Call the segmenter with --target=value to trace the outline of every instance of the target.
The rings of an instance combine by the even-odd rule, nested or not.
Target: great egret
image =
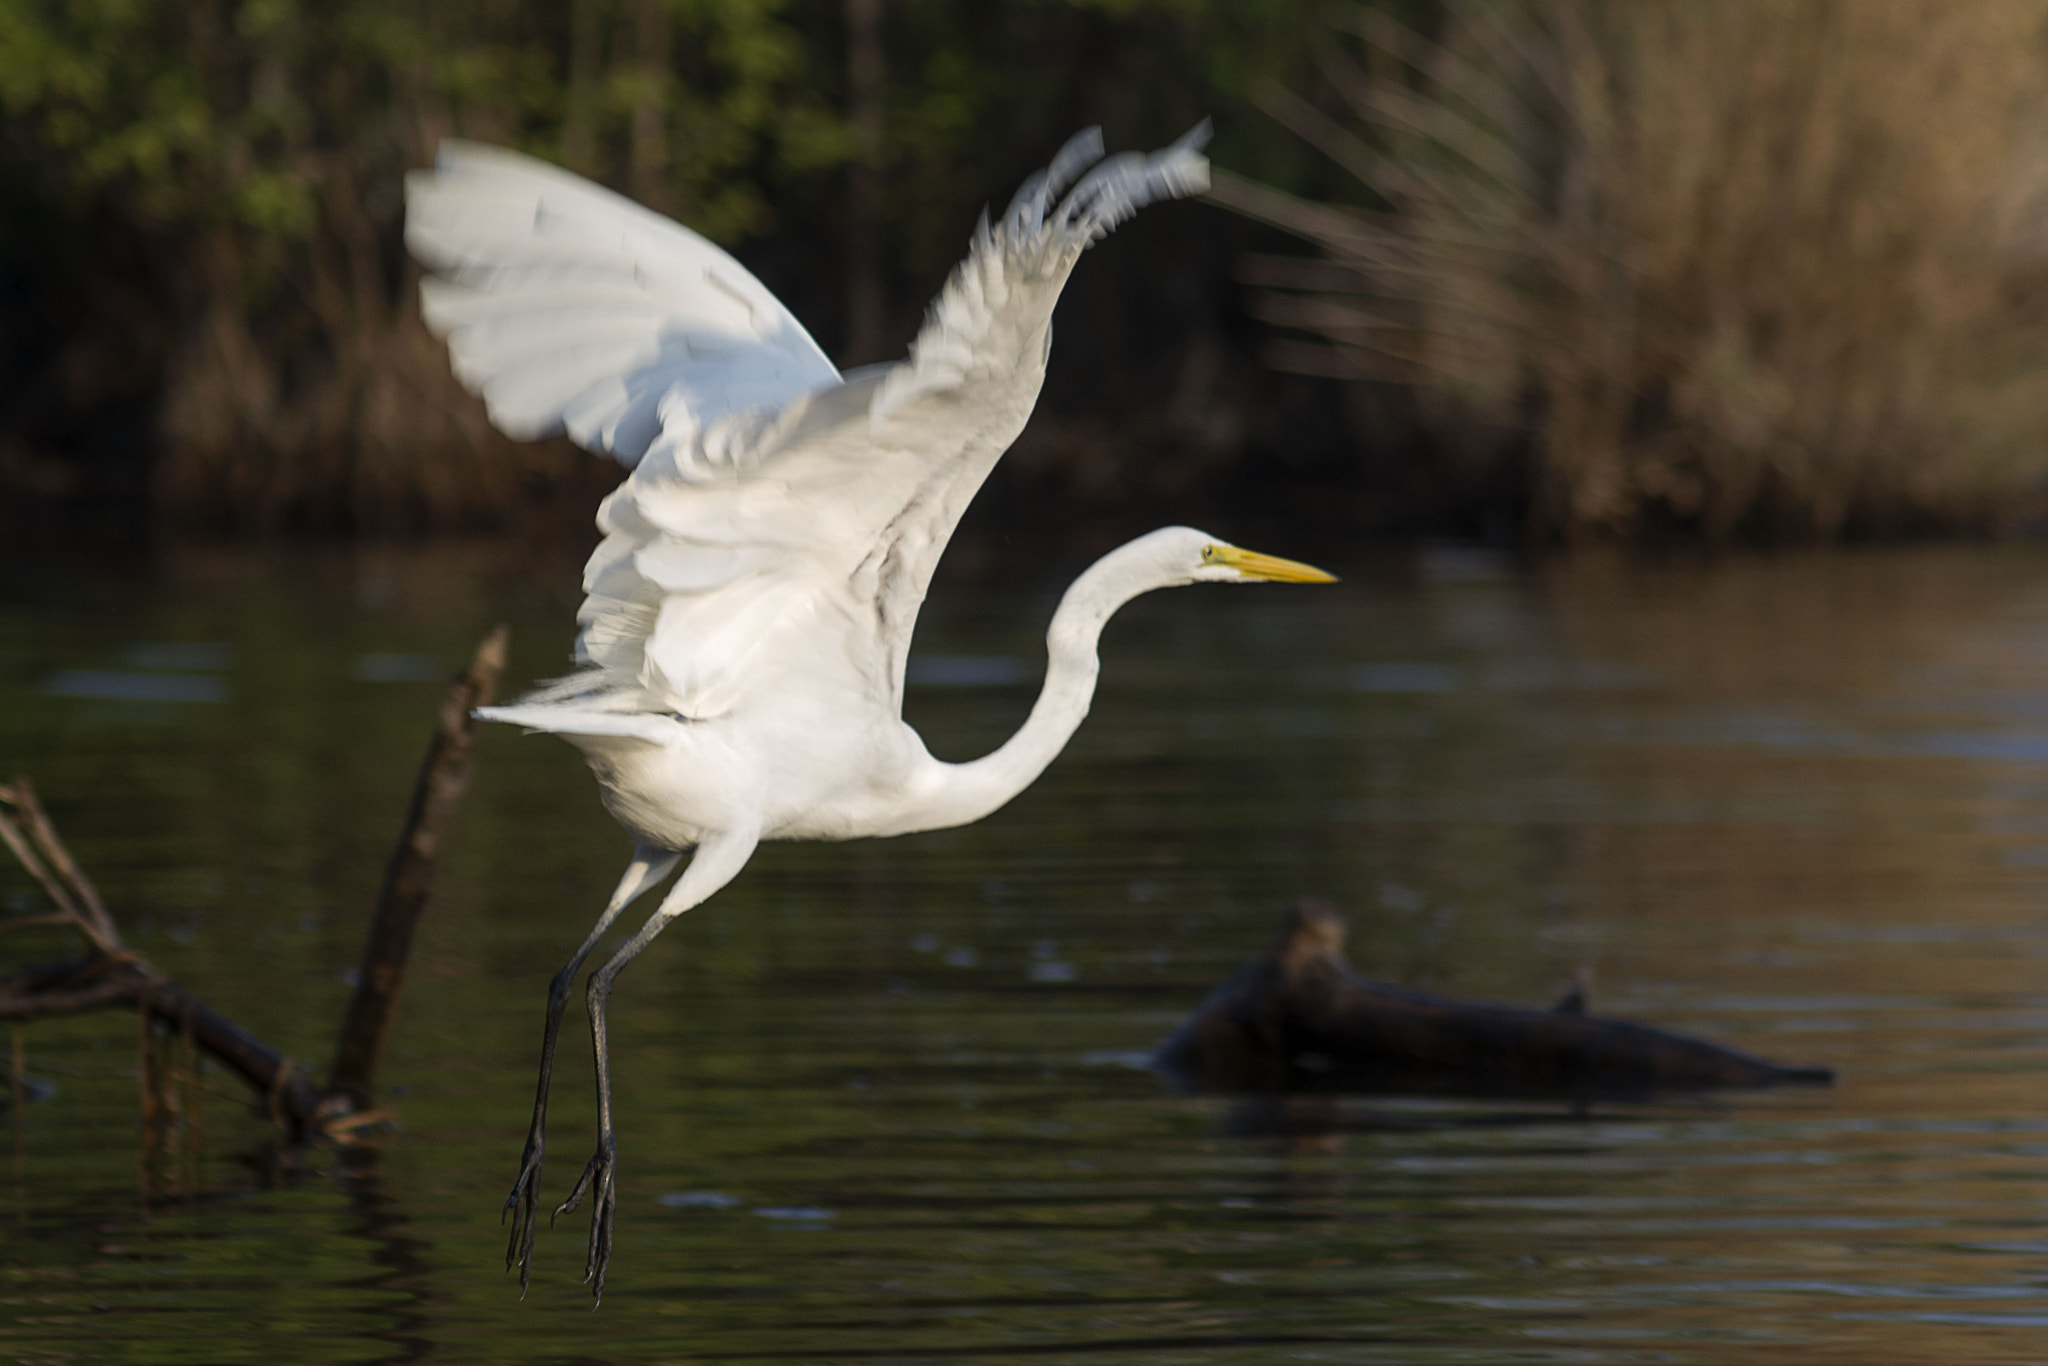
[[[507,1261],[529,1282],[549,1085],[560,1022],[576,973],[626,906],[696,852],[658,911],[588,979],[599,1110],[599,1146],[556,1215],[594,1198],[585,1278],[602,1299],[617,1195],[605,1005],[619,971],[669,923],[729,882],[762,839],[849,839],[955,827],[987,816],[1032,782],[1062,748],[1090,707],[1101,628],[1118,606],[1149,590],[1197,582],[1330,581],[1330,575],[1180,526],[1152,532],[1106,555],[1071,585],[1050,623],[1044,688],[1022,729],[991,755],[962,765],[936,761],[900,715],[905,665],[914,622],[938,559],[969,499],[1029,417],[1044,376],[1054,302],[1081,252],[1146,203],[1206,188],[1206,123],[1161,153],[1103,159],[1099,130],[1085,130],[1026,182],[998,224],[984,217],[903,362],[840,374],[779,301],[727,254],[678,224],[564,171],[509,151],[453,140],[407,182],[407,246],[431,273],[421,286],[423,318],[448,344],[456,376],[485,399],[492,422],[517,439],[559,432],[632,468],[597,516],[604,538],[586,567],[575,673],[481,716],[567,737],[594,768],[605,805],[638,843],[632,861],[594,927],[550,985],[535,1109],[513,1191]]]

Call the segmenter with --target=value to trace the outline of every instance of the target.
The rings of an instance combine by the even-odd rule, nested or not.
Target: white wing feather
[[[1163,152],[1102,160],[1099,131],[1086,130],[1027,182],[997,226],[982,221],[903,362],[839,378],[782,306],[725,254],[667,220],[537,162],[463,144],[409,186],[408,245],[447,280],[424,285],[428,322],[447,333],[459,377],[486,397],[494,421],[513,436],[565,426],[581,443],[622,456],[634,471],[599,511],[604,539],[586,567],[576,674],[527,697],[508,719],[531,725],[552,706],[564,713],[552,728],[575,729],[570,713],[657,711],[703,720],[789,687],[841,689],[867,704],[898,709],[911,630],[938,560],[968,501],[1026,422],[1043,379],[1052,308],[1080,252],[1148,202],[1206,188],[1206,123]]]
[[[485,399],[492,421],[509,435],[527,440],[565,430],[578,444],[632,466],[662,431],[705,431],[732,414],[775,405],[840,378],[821,350],[773,295],[725,252],[677,223],[553,166],[503,149],[452,140],[442,144],[434,172],[414,172],[407,181],[407,246],[435,275],[422,283],[422,317],[448,344],[457,378]]]

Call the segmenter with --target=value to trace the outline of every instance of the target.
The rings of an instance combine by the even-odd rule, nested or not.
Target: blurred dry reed
[[[1503,4],[1447,0],[1440,29],[1424,36],[1367,7],[1349,12],[1325,65],[1325,100],[1267,88],[1261,107],[1358,177],[1376,204],[1359,210],[1311,204],[1231,176],[1219,179],[1219,199],[1318,243],[1322,259],[1255,257],[1246,266],[1265,320],[1315,337],[1276,340],[1271,357],[1280,368],[1411,385],[1427,426],[1504,432],[1528,460],[1529,530],[1541,540],[1685,528],[1705,536],[1822,537],[2004,527],[2037,518],[2048,474],[2048,60],[2048,5],[2032,0],[1525,0]]]
[[[166,369],[159,421],[161,448],[152,473],[152,503],[182,523],[262,529],[319,526],[383,532],[497,525],[545,493],[598,484],[597,465],[562,441],[515,444],[491,430],[481,405],[460,390],[449,371],[443,347],[421,324],[408,287],[397,301],[382,280],[369,291],[316,290],[312,318],[283,319],[244,311],[232,289],[221,289],[186,330]],[[301,334],[283,345],[275,334],[281,323],[299,322]],[[316,284],[335,284],[316,262],[305,269]]]

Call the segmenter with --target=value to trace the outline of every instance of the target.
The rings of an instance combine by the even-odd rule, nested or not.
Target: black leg
[[[518,1267],[522,1299],[530,1283],[532,1254],[537,1232],[538,1183],[544,1160],[547,1109],[560,1026],[577,972],[620,913],[642,892],[668,873],[680,856],[641,848],[615,892],[610,904],[572,957],[550,982],[536,1098],[517,1178],[503,1209],[512,1218],[506,1256],[507,1270]]]
[[[601,1303],[606,1274],[612,1250],[616,1204],[616,1140],[611,1099],[606,1010],[611,989],[618,972],[654,935],[645,929],[589,978],[587,997],[593,1032],[599,1112],[599,1136],[597,1149],[566,1199],[554,1211],[555,1216],[576,1210],[587,1191],[594,1202],[584,1281],[591,1284],[595,1300]]]
[[[566,1199],[555,1209],[555,1216],[575,1210],[586,1193],[592,1194],[594,1204],[585,1279],[592,1287],[595,1300],[600,1304],[612,1250],[617,1197],[616,1182],[617,1155],[611,1092],[606,1009],[613,984],[619,973],[675,918],[704,900],[731,879],[747,861],[758,841],[757,827],[709,834],[697,849],[688,868],[660,907],[588,980],[587,999],[591,1018],[600,1132],[597,1149]]]
[[[544,1160],[546,1115],[559,1029],[573,981],[587,953],[579,952],[550,982],[537,1093],[518,1175],[503,1208],[512,1220],[506,1255],[507,1270],[518,1267],[522,1299],[530,1283],[532,1253],[537,1232],[537,1187]]]

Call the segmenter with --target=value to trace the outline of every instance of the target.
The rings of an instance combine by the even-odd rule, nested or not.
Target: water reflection
[[[224,702],[228,696],[224,680],[212,677],[89,669],[60,669],[51,673],[44,682],[43,691],[52,697],[93,699],[120,702]]]
[[[0,1214],[0,1336],[23,1361],[162,1360],[172,1342],[209,1361],[1051,1360],[1148,1362],[2001,1362],[2039,1357],[2048,1127],[2036,1099],[2048,1036],[2043,665],[2048,663],[2048,557],[2022,550],[1852,555],[1647,567],[1578,562],[1524,578],[1496,559],[1439,547],[1421,565],[1357,566],[1319,595],[1190,592],[1144,601],[1112,625],[1095,715],[1040,785],[979,827],[868,845],[774,847],[623,977],[613,1018],[626,1160],[617,1271],[595,1328],[579,1286],[580,1229],[542,1238],[529,1302],[503,1277],[498,1212],[524,1123],[541,985],[600,905],[625,850],[567,746],[493,732],[418,947],[387,1071],[403,1122],[373,1153],[272,1166],[246,1098],[205,1072],[195,1176],[172,1201],[143,1199],[132,1022],[108,1016],[34,1026],[28,1072],[55,1094],[11,1110]],[[303,1058],[323,1058],[436,697],[439,667],[509,614],[517,679],[560,671],[578,558],[461,547],[337,556],[192,552],[144,582],[28,565],[0,568],[0,770],[28,772],[141,949],[254,1031]],[[1509,1106],[1334,1097],[1279,1114],[1168,1092],[1139,1064],[1207,989],[1266,940],[1275,909],[1306,893],[1354,907],[1351,958],[1371,977],[1458,996],[1541,1002],[1590,965],[1603,1011],[1839,1069],[1840,1089],[1656,1106]],[[908,703],[936,753],[962,758],[998,743],[1031,703],[1010,662],[1030,660],[1059,585],[940,587],[917,654],[933,668]],[[210,705],[47,689],[67,669],[209,683]],[[587,1129],[590,1104],[571,1070],[556,1101],[563,1135]],[[23,932],[6,945],[29,960],[64,954]]]

